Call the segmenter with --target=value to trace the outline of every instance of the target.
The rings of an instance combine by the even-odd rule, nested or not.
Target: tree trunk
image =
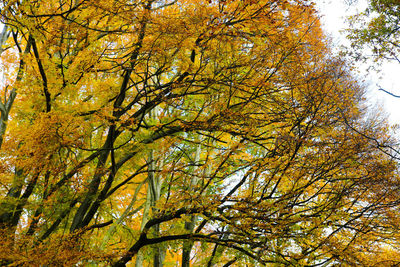
[[[191,252],[194,242],[191,240],[185,240],[184,242],[183,240],[182,257],[182,267],[189,267],[190,265],[190,256]],[[192,233],[194,229],[197,218],[197,216],[193,215],[190,216],[190,221],[186,222],[185,223],[185,230],[190,233]],[[198,164],[200,157],[201,149],[200,144],[199,144],[196,149],[193,165]],[[192,191],[194,186],[198,183],[198,179],[195,174],[192,176],[188,191]],[[193,173],[195,169],[196,168],[194,168]]]

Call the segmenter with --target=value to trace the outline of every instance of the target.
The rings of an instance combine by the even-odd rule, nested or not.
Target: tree
[[[397,56],[399,47],[398,44],[399,35],[398,37],[399,9],[399,4],[397,1],[387,0],[371,0],[367,9],[363,12],[351,18],[353,28],[350,31],[349,39],[353,40],[353,46],[361,49],[366,46],[370,48],[372,53],[377,57],[384,58],[391,60],[398,60]]]
[[[2,265],[85,264],[121,266],[135,261],[138,266],[151,263],[155,266],[181,261],[182,265],[253,264],[310,265],[328,263],[368,264],[373,260],[385,261],[371,255],[384,249],[393,255],[397,250],[398,178],[396,162],[385,148],[394,142],[384,121],[367,117],[362,102],[363,89],[351,75],[351,67],[331,53],[312,3],[304,0],[226,1],[128,1],[5,1],[0,12],[10,36],[4,44],[2,61],[6,68],[3,89],[6,95],[11,87],[15,95],[11,117],[7,117],[7,129],[2,136],[1,195],[0,223],[4,242],[0,247]]]
[[[386,0],[371,0],[368,7],[365,11],[350,18],[351,26],[348,37],[352,42],[352,49],[351,53],[359,59],[364,59],[372,56],[376,65],[379,65],[383,62],[388,61],[400,62],[399,54],[400,48],[399,43],[400,37],[399,32],[400,6],[398,1]],[[381,90],[395,97],[400,97],[399,95],[389,92],[381,87]],[[369,55],[364,51],[367,50]]]

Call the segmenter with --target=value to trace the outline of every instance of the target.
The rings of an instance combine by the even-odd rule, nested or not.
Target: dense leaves
[[[194,266],[275,264],[300,266],[336,263],[355,265],[383,264],[398,252],[398,184],[397,164],[385,148],[394,144],[385,122],[376,117],[367,117],[363,104],[363,89],[351,75],[351,67],[331,53],[312,3],[308,1],[265,0],[261,1],[127,1],[40,1],[4,1],[1,10],[2,20],[7,26],[1,55],[4,76],[1,112],[1,184],[0,222],[5,242],[0,247],[1,265],[104,265],[123,266],[130,262],[140,266],[149,264]],[[28,258],[33,252],[38,258]]]

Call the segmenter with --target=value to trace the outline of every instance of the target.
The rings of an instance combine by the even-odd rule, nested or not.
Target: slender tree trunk
[[[153,266],[156,267],[162,267],[165,256],[165,250],[161,242],[160,244],[156,244],[154,248],[154,262]],[[160,225],[156,225],[154,228],[155,236],[159,236],[160,230]]]
[[[9,36],[10,32],[7,25],[4,25],[3,28],[2,32],[0,34],[0,56],[4,50],[3,47],[7,40]]]
[[[194,242],[191,240],[185,240],[184,242],[183,240],[182,257],[182,267],[189,267],[190,265],[190,256],[191,252]],[[192,233],[194,229],[197,218],[197,216],[194,215],[190,216],[190,220],[187,222],[185,222],[185,230],[190,233]],[[198,181],[198,176],[197,178],[195,172],[194,174],[195,168],[192,173],[193,173],[190,184],[188,190],[188,191],[192,191],[193,190],[193,186],[197,185]],[[200,159],[201,148],[200,144],[199,144],[196,149],[194,160],[193,164],[198,164],[198,163]]]
[[[145,225],[149,219],[150,211],[152,208],[154,213],[156,211],[154,206],[160,198],[162,181],[159,175],[155,175],[156,166],[154,158],[153,151],[149,152],[149,170],[147,182],[148,184],[147,197],[144,209],[143,214],[141,225],[141,231],[143,230]],[[162,244],[158,244],[154,246],[153,266],[158,267],[162,267],[165,255],[165,252],[162,248]],[[136,258],[135,266],[139,267],[143,266],[143,252],[139,251]],[[160,230],[159,225],[155,225],[153,228],[153,235],[158,238]]]

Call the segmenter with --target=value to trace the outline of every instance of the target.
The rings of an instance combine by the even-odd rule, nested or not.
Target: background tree
[[[312,4],[308,1],[267,0],[263,1],[90,1],[47,1],[3,1],[1,14],[10,36],[4,44],[2,62],[6,67],[3,91],[14,88],[15,99],[1,149],[1,199],[0,222],[4,242],[0,245],[1,265],[60,265],[83,264],[123,266],[128,263],[162,265],[179,261],[184,265],[211,266],[215,264],[260,264],[309,265],[328,263],[357,264],[383,263],[387,258],[370,256],[385,250],[388,255],[398,252],[398,178],[395,161],[385,149],[393,143],[384,120],[366,117],[363,103],[363,89],[351,75],[351,67],[331,53]]]
[[[375,63],[379,66],[382,62],[391,61],[400,62],[399,54],[400,50],[400,37],[399,33],[400,17],[400,5],[398,1],[388,0],[370,0],[366,10],[350,18],[350,28],[348,31],[348,36],[352,43],[352,49],[351,53],[358,59],[373,58]],[[395,97],[400,97],[384,89],[380,89]]]

